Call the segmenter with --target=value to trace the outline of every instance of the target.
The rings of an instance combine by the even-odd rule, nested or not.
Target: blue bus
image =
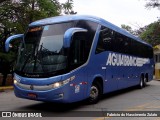
[[[17,97],[22,98],[41,101],[68,103],[79,101],[86,99],[91,103],[97,103],[102,94],[103,94],[133,86],[138,86],[142,88],[150,81],[153,79],[153,71],[154,67],[153,52],[152,46],[122,29],[101,18],[91,16],[75,15],[69,16],[61,16],[44,19],[31,23],[25,33],[26,34],[19,34],[11,36],[7,39],[5,45],[6,51],[9,51],[10,47],[10,42],[18,38],[21,38],[15,69],[14,80],[14,92]]]

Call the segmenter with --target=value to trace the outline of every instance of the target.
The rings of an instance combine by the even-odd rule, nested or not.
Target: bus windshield
[[[64,55],[63,40],[63,36],[65,32],[68,28],[72,27],[72,22],[68,22],[70,23],[62,23],[58,24],[35,27],[29,28],[24,38],[24,43],[21,44],[19,51],[19,53],[15,71],[16,71],[22,74],[27,75],[32,77],[35,76],[39,77],[45,75],[45,76],[48,74],[61,73],[60,71],[65,71],[65,70],[67,66],[67,56]]]

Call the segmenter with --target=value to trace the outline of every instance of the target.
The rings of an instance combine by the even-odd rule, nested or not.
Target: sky
[[[137,29],[144,26],[149,24],[155,21],[157,21],[160,16],[160,10],[156,9],[158,8],[149,9],[145,8],[146,0],[73,0],[74,2],[74,6],[73,10],[78,14],[83,15],[91,15],[95,16],[100,17],[120,27],[121,27],[122,24],[128,25],[132,27],[132,29]],[[66,1],[68,0],[59,0],[61,3]]]

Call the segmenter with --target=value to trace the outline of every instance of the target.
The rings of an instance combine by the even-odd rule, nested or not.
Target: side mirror
[[[71,43],[72,37],[74,34],[80,32],[78,33],[83,32],[87,32],[88,30],[87,29],[79,28],[70,28],[65,32],[63,41],[64,45],[64,48],[69,48]]]
[[[24,36],[24,34],[19,34],[11,36],[8,38],[7,39],[5,43],[5,51],[8,52],[10,47],[10,42],[14,40],[19,38],[23,38]]]

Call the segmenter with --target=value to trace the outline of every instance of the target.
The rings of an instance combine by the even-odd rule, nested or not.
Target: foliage
[[[124,25],[121,25],[121,27],[129,32],[134,35],[141,38],[143,40],[149,43],[153,46],[159,45],[160,43],[160,33],[159,35],[160,31],[160,21],[159,21],[152,23],[146,26],[140,28],[136,30],[133,30],[130,26],[126,25],[122,24]]]
[[[154,46],[159,45],[160,43],[160,20],[159,20],[155,22],[150,24],[148,26],[147,25],[145,29],[147,29],[142,33],[141,33],[140,37]],[[147,2],[145,6],[145,7],[150,9],[151,8],[158,8],[160,11],[160,0],[146,0]]]
[[[160,31],[160,21],[158,21],[153,23],[152,23],[147,26],[146,25],[146,29],[143,33],[142,32],[140,36],[141,38],[154,46],[158,45],[159,43],[160,45],[160,33],[159,35]]]
[[[0,55],[0,59],[2,59],[8,63],[12,63],[15,59],[16,55],[15,57],[15,52],[11,51],[9,53],[5,53],[1,52]]]
[[[73,6],[73,0],[69,0],[64,3],[62,3],[62,9],[63,9],[65,14],[77,14],[77,12],[75,12],[72,10]]]
[[[123,24],[122,23],[121,28],[122,28],[132,34],[134,33],[134,32],[130,26]]]
[[[147,8],[156,8],[160,9],[160,0],[146,0],[148,1],[145,6]]]
[[[122,23],[121,28],[122,28],[128,32],[134,35],[135,36],[139,37],[141,33],[145,31],[145,27],[140,27],[137,29],[133,30],[130,26],[123,24]]]

